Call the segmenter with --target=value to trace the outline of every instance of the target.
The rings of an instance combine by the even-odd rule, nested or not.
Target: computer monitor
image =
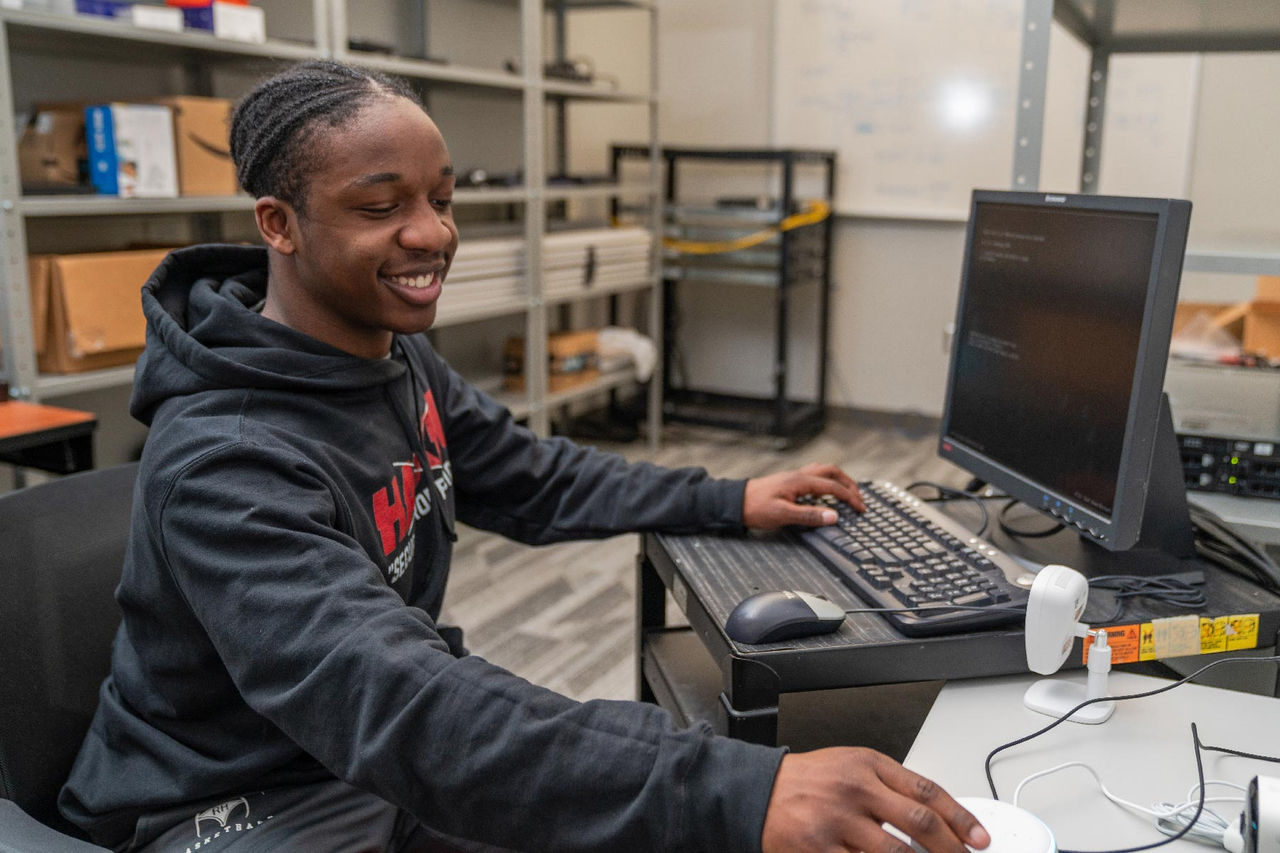
[[[983,480],[1061,522],[1085,540],[1113,552],[1141,548],[1180,559],[1194,554],[1181,465],[1163,386],[1191,206],[1183,200],[991,191],[973,192],[939,448],[940,454]]]

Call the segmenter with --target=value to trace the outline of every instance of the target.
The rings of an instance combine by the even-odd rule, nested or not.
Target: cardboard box
[[[25,192],[38,192],[43,188],[57,188],[74,187],[87,183],[87,154],[85,139],[83,110],[78,108],[48,107],[37,106],[29,122],[23,129],[18,146],[20,178]]]
[[[167,253],[168,249],[64,255],[30,256],[28,266],[31,294],[33,333],[39,370],[48,373],[75,373],[134,363],[141,353],[145,342],[145,321],[142,313],[140,291],[146,280]]]
[[[1248,304],[1189,302],[1179,302],[1176,309],[1172,334],[1176,336],[1191,322],[1202,316],[1206,317],[1212,327],[1222,329],[1231,334],[1238,340],[1242,338],[1244,317],[1248,309]]]
[[[1272,302],[1257,301],[1250,304],[1250,310],[1244,317],[1243,347],[1246,352],[1259,354],[1271,359],[1280,359],[1280,301]]]
[[[588,383],[599,378],[598,359],[598,334],[593,329],[567,332],[553,333],[548,337],[548,391],[553,393]],[[524,390],[524,338],[514,337],[508,339],[504,347],[504,386],[508,391],[519,392]]]
[[[1175,315],[1174,332],[1175,336],[1188,323],[1200,315],[1207,314],[1213,327],[1223,329],[1239,340],[1245,353],[1262,355],[1271,359],[1280,359],[1280,299],[1268,299],[1271,293],[1261,276],[1258,291],[1259,300],[1234,304],[1200,303],[1180,303]],[[1279,288],[1280,279],[1272,278]]]
[[[233,103],[227,99],[192,96],[175,96],[151,99],[148,102],[165,106],[172,110],[179,192],[183,196],[220,196],[235,195],[239,190],[230,151],[230,125]]]
[[[1272,303],[1280,303],[1280,276],[1259,276],[1257,282],[1256,301]]]
[[[1280,359],[1280,276],[1258,276],[1256,295],[1244,322],[1243,344],[1246,351],[1260,354],[1274,360]]]
[[[157,104],[114,103],[89,106],[85,110],[86,141],[88,150],[90,179],[100,194],[148,198],[177,197],[178,188],[172,112],[169,107]]]
[[[593,382],[601,376],[599,369],[592,368],[573,373],[562,373],[548,374],[548,393],[556,393]],[[510,392],[519,393],[525,391],[524,377],[522,373],[504,375],[504,389]]]

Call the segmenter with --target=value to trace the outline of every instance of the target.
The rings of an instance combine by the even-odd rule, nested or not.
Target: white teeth
[[[404,276],[398,276],[390,277],[390,280],[398,285],[419,289],[429,287],[435,280],[436,276],[434,273],[428,275],[412,277]]]

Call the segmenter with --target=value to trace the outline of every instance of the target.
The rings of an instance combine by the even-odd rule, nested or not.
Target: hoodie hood
[[[146,348],[138,363],[130,407],[134,416],[149,426],[159,405],[172,397],[221,388],[295,389],[313,392],[340,391],[385,384],[402,376],[406,367],[396,359],[367,359],[355,356],[260,315],[268,280],[267,250],[262,246],[204,245],[172,251],[152,274],[141,291],[146,327]]]

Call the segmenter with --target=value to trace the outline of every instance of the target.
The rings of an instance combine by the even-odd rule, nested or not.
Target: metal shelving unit
[[[1097,192],[1101,158],[1110,56],[1118,53],[1209,52],[1255,52],[1280,50],[1280,6],[1271,0],[1241,0],[1224,4],[1209,0],[1163,0],[1158,4],[1139,0],[1026,0],[1023,20],[1021,70],[1016,118],[1012,187],[1033,190],[1038,187],[1051,23],[1056,20],[1091,50],[1081,170],[1080,192]],[[1183,262],[1184,271],[1246,275],[1280,275],[1280,232],[1269,222],[1250,234],[1193,234]],[[1280,543],[1280,530],[1271,501],[1207,492],[1190,492],[1191,500],[1212,510],[1260,542]]]
[[[270,38],[264,43],[235,42],[195,32],[172,33],[145,29],[103,18],[11,9],[0,9],[0,139],[15,140],[18,135],[12,121],[19,105],[11,71],[13,55],[25,52],[55,54],[160,66],[181,65],[195,93],[208,94],[199,87],[211,66],[267,66],[280,60],[293,61],[322,57],[328,46],[328,0],[311,0],[312,44]],[[23,196],[14,145],[0,145],[0,251],[3,255],[2,280],[4,376],[14,397],[34,400],[127,385],[132,381],[133,366],[69,375],[41,375],[36,368],[27,267],[27,219],[137,215],[152,216],[195,216],[252,210],[253,201],[246,196],[157,199],[132,199],[85,195]]]
[[[312,0],[314,43],[310,45],[279,39],[269,39],[262,43],[243,42],[217,38],[210,34],[187,31],[175,33],[136,27],[130,24],[93,16],[60,14],[7,8],[0,11],[0,18],[6,30],[6,45],[23,51],[46,45],[64,52],[135,58],[138,46],[145,46],[151,55],[200,55],[204,60],[224,61],[233,57],[253,57],[274,60],[302,60],[321,55],[321,46],[328,45],[326,0]]]
[[[1241,0],[1227,4],[1204,0],[1163,0],[1159,4],[1137,0],[1026,0],[1023,20],[1021,70],[1016,118],[1012,188],[1033,190],[1038,187],[1043,131],[1051,24],[1055,20],[1091,49],[1091,58],[1080,187],[1082,193],[1096,192],[1101,159],[1109,60],[1116,53],[1280,51],[1280,7],[1271,0]],[[1203,236],[1187,248],[1183,269],[1193,272],[1280,275],[1280,232]]]
[[[666,418],[770,435],[787,444],[806,440],[825,426],[830,276],[831,219],[813,225],[782,231],[758,246],[705,255],[666,251],[663,258],[664,299],[663,338],[664,363],[663,412]],[[835,153],[828,151],[781,149],[666,148],[655,153],[664,163],[665,197],[662,234],[679,240],[710,241],[730,240],[775,226],[802,209],[799,169],[816,170],[821,200],[829,205],[834,195]],[[678,386],[671,367],[676,363],[677,288],[696,285],[699,281],[771,289],[774,294],[774,345],[770,397],[757,397],[713,392],[699,388],[694,377],[684,376]],[[682,171],[696,163],[767,168],[776,180],[775,198],[765,207],[711,205],[682,198]],[[817,289],[815,394],[810,398],[799,395],[788,349],[795,296],[803,289]],[[613,147],[613,175],[621,175],[624,160],[656,156],[650,147],[621,145]]]
[[[575,300],[646,291],[652,293],[650,328],[657,329],[661,318],[656,257],[650,275],[632,283],[543,297],[541,243],[548,229],[547,205],[641,195],[657,213],[658,199],[656,163],[647,184],[548,185],[545,155],[549,106],[560,112],[568,101],[609,102],[647,106],[650,138],[656,142],[657,122],[656,55],[656,5],[637,0],[512,0],[520,29],[520,74],[350,49],[347,0],[311,0],[312,30],[310,44],[271,38],[262,44],[229,41],[200,33],[165,33],[106,19],[22,10],[0,9],[0,139],[15,139],[16,94],[10,69],[13,54],[30,51],[145,64],[182,65],[192,93],[207,94],[209,66],[270,66],[286,61],[330,56],[419,82],[427,90],[507,94],[522,101],[523,186],[457,189],[456,206],[523,205],[525,293],[519,298],[469,308],[440,320],[442,329],[489,317],[524,316],[527,364],[533,365],[523,395],[497,394],[540,435],[549,433],[549,409],[634,382],[634,371],[615,372],[569,392],[548,394],[546,377],[548,310]],[[16,153],[12,146],[0,145],[0,249],[3,253],[2,282],[4,376],[14,397],[38,399],[127,385],[134,374],[131,366],[73,375],[41,375],[36,369],[27,276],[27,219],[114,216],[196,217],[252,211],[254,201],[247,196],[134,199],[79,195],[23,196],[19,180]],[[562,51],[565,20],[575,9],[634,8],[648,12],[650,74],[648,91],[618,91],[602,86],[543,77],[547,23],[556,28],[556,51]],[[404,3],[398,7],[409,28],[424,29],[427,3]],[[660,388],[650,388],[651,444],[656,446]]]

